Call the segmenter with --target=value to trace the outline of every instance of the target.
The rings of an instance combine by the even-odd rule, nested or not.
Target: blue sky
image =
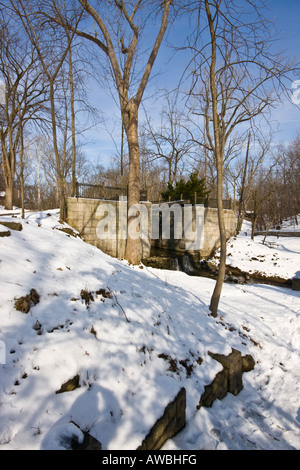
[[[275,14],[275,19],[279,31],[281,31],[281,43],[284,50],[293,57],[295,57],[300,61],[300,4],[299,0],[289,0],[285,1],[281,0],[271,0],[271,4]],[[276,136],[277,140],[290,141],[299,132],[300,134],[300,109],[290,101],[287,101],[284,106],[279,106],[273,113],[274,119],[277,119],[279,123],[279,134]],[[300,80],[300,74],[294,78],[296,80]]]
[[[121,125],[119,110],[108,93],[95,83],[91,91],[92,103],[97,106],[104,112],[105,126],[100,124],[87,134],[88,141],[85,146],[86,157],[94,163],[98,162],[105,166],[109,165],[116,152],[115,142],[119,146]],[[300,60],[300,0],[269,0],[269,17],[273,19],[280,35],[280,41],[276,46],[285,51],[287,55]],[[158,87],[171,87],[176,86],[186,59],[186,53],[181,53],[170,61],[170,50],[165,44],[161,49],[145,94],[146,100],[144,104],[151,116],[158,117],[161,109],[161,103],[157,100],[157,96],[153,97]],[[288,143],[300,132],[300,107],[292,103],[291,99],[286,99],[285,102],[272,111],[272,120],[274,120],[274,142]],[[170,39],[184,36],[188,30],[188,23],[180,23],[180,32],[174,29],[170,34]],[[300,77],[294,76],[295,81],[300,79]]]

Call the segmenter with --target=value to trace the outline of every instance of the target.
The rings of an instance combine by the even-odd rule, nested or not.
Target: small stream
[[[185,253],[179,254],[175,252],[165,250],[157,248],[152,248],[150,258],[142,261],[145,265],[160,269],[165,269],[184,272],[189,275],[194,276],[208,277],[209,278],[216,279],[217,275],[217,269],[212,269],[208,262],[205,260],[196,261],[194,256],[189,253]]]
[[[208,261],[204,259],[197,261],[192,254],[188,253],[181,254],[156,248],[152,248],[151,251],[151,257],[143,261],[145,265],[160,269],[165,269],[184,272],[191,276],[195,276],[204,277],[216,280],[219,270]],[[259,273],[251,274],[243,272],[237,268],[227,266],[224,282],[228,283],[243,284],[264,284],[292,288],[292,280],[288,280],[277,277],[266,277]]]

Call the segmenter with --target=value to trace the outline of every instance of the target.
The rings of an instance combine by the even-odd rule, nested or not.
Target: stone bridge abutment
[[[138,224],[141,228],[142,259],[150,258],[152,248],[181,255],[188,253],[196,254],[199,259],[208,258],[220,245],[217,209],[203,206],[177,203],[155,204],[146,201],[140,203],[140,207],[136,207],[137,221],[132,228],[132,233],[138,235],[135,228]],[[122,199],[109,201],[97,199],[69,197],[67,203],[68,207],[67,211],[68,217],[67,221],[70,226],[77,230],[85,241],[97,247],[109,255],[122,259],[125,254],[127,227],[127,201]],[[235,216],[233,210],[225,209],[224,213],[227,239],[235,234]]]

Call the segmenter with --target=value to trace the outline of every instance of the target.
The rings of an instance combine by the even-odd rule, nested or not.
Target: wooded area
[[[300,213],[299,179],[300,175],[300,135],[289,143],[276,144],[268,123],[269,112],[287,97],[298,65],[278,51],[275,32],[263,3],[244,0],[237,2],[226,0],[103,1],[35,0],[0,1],[0,132],[1,148],[0,191],[6,210],[15,204],[25,209],[49,209],[59,207],[62,221],[66,219],[66,197],[76,195],[76,182],[128,188],[128,206],[138,204],[141,190],[147,188],[150,200],[158,201],[164,193],[195,175],[201,181],[203,193],[217,199],[221,240],[221,258],[219,278],[211,307],[212,314],[216,314],[223,280],[226,255],[226,244],[222,199],[230,198],[234,201],[238,232],[246,214],[252,218],[254,229],[266,229]],[[116,143],[115,156],[107,167],[100,161],[91,161],[86,151],[82,137],[91,126],[105,126],[105,111],[93,103],[87,85],[91,77],[96,77],[100,89],[103,83],[109,83],[120,112],[119,126],[122,131],[121,141]],[[190,25],[180,46],[172,47],[172,55],[186,50],[186,63],[183,74],[178,74],[176,89],[160,90],[161,110],[159,119],[153,117],[143,98],[149,83],[152,70],[170,28],[174,30],[187,18]],[[128,237],[126,258],[134,264],[141,262],[140,241]]]

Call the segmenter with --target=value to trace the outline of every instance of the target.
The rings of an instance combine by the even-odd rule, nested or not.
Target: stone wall
[[[126,243],[127,219],[127,201],[111,201],[95,199],[81,198],[73,198],[69,197],[67,201],[67,223],[72,227],[77,230],[85,241],[97,247],[107,254],[120,259],[124,258]],[[148,237],[142,240],[142,257],[147,259],[150,255],[151,217],[151,204],[146,202],[141,202],[147,208],[148,220],[144,220],[141,216],[142,223],[145,222],[144,226],[145,230],[148,228]],[[104,237],[102,228],[107,224],[111,228],[115,227],[115,235]],[[115,219],[110,219],[109,214],[115,215]]]
[[[220,247],[220,238],[218,224],[218,216],[217,209],[213,208],[206,208],[205,211],[204,228],[203,245],[201,251],[202,257],[208,257],[215,250]],[[226,238],[228,239],[235,235],[236,228],[235,217],[234,211],[230,210],[224,210],[224,214],[226,231]]]
[[[147,210],[141,218],[142,227],[145,237],[142,241],[142,260],[150,257],[151,246],[181,254],[188,252],[197,254],[198,258],[208,258],[212,252],[220,246],[217,209],[198,205],[197,209],[189,207],[191,218],[185,217],[186,206],[181,207],[177,205],[179,212],[175,218],[175,223],[182,228],[180,237],[175,238],[176,231],[174,227],[174,214],[170,207],[166,225],[170,226],[170,236],[166,239],[162,234],[162,221],[157,222],[161,211],[158,205],[153,205],[149,202],[141,202]],[[78,198],[68,198],[68,216],[67,220],[68,224],[78,231],[86,242],[96,246],[109,255],[122,259],[125,254],[127,223],[127,201],[109,201],[96,199]],[[235,234],[235,218],[233,210],[224,210],[226,233],[228,239]],[[114,224],[116,232],[114,237],[100,237],[99,233],[103,233],[103,229],[106,224],[109,225]],[[113,212],[114,220],[109,219],[107,209]],[[197,233],[197,239],[193,241],[194,233]]]
[[[195,232],[196,230],[196,220],[198,216],[197,224],[198,236],[198,240],[193,243],[193,239],[185,235],[185,231],[184,216],[182,221],[183,233],[183,237],[180,239],[174,237],[174,216],[172,212],[170,213],[171,233],[170,239],[164,239],[162,235],[162,227],[160,227],[160,237],[156,239],[152,239],[152,247],[171,251],[180,254],[188,252],[191,253],[197,253],[200,259],[209,257],[216,249],[220,247],[220,239],[218,223],[218,213],[216,208],[206,208],[198,206],[198,215],[193,210],[192,217],[192,225],[191,230]],[[226,238],[228,239],[235,234],[236,225],[234,212],[231,210],[224,210],[226,233]]]

